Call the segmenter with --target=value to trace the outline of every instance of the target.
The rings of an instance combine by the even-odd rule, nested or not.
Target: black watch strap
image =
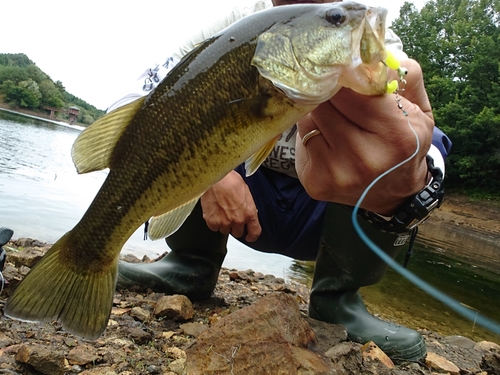
[[[369,211],[363,210],[359,211],[360,215],[372,224],[376,228],[382,231],[397,233],[406,233],[422,223],[429,217],[431,212],[442,204],[444,196],[443,178],[443,174],[440,168],[434,166],[434,161],[432,157],[427,155],[426,159],[429,173],[430,171],[432,178],[428,185],[416,194],[405,201],[400,207],[392,218],[388,219]]]

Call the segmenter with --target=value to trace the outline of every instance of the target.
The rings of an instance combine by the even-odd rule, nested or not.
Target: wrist
[[[441,204],[444,198],[443,177],[443,172],[439,167],[435,167],[433,158],[427,154],[426,160],[428,171],[431,176],[431,178],[422,190],[404,200],[402,204],[397,208],[391,217],[384,217],[375,213],[365,210],[360,210],[360,215],[373,224],[377,229],[388,232],[401,233],[407,232],[426,221],[434,209],[438,208]]]

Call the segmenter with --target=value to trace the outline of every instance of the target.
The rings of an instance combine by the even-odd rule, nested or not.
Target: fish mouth
[[[277,24],[259,36],[256,51],[252,63],[263,77],[268,79],[289,98],[298,103],[319,104],[328,100],[342,87],[348,87],[359,93],[369,95],[379,95],[384,93],[386,88],[386,68],[382,62],[386,56],[384,48],[386,9],[368,6],[353,2],[335,2],[327,4],[317,4],[301,5],[308,10],[302,21],[298,18],[286,23]]]

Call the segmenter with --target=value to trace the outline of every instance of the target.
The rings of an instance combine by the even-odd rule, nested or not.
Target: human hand
[[[201,204],[203,212],[203,216],[209,228],[213,231],[219,231],[224,234],[232,234],[235,238],[243,237],[246,227],[247,233],[245,239],[249,242],[255,242],[261,233],[261,227],[259,222],[255,203],[248,187],[241,176],[236,171],[231,172],[205,192],[201,199]]]
[[[404,116],[402,110],[397,106],[395,93],[378,96],[364,96],[356,93],[349,89],[342,89],[330,100],[322,104],[298,123],[298,135],[296,151],[296,166],[299,178],[310,196],[316,199],[354,205],[368,185],[381,174],[410,156],[416,149],[416,139],[408,124],[410,122],[420,141],[420,148],[417,155],[407,163],[387,175],[374,185],[362,203],[360,207],[390,217],[405,199],[423,188],[427,181],[427,169],[425,157],[431,143],[434,123],[431,107],[424,87],[422,71],[418,63],[413,60],[403,60],[400,65],[408,69],[405,92],[401,94],[401,105],[408,115]],[[304,135],[315,129],[320,130],[321,135],[309,139],[305,147],[302,142]]]

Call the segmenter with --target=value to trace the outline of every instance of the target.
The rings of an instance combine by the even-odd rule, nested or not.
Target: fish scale
[[[376,95],[384,93],[386,68],[381,61],[385,55],[383,48],[383,33],[372,30],[366,17],[385,16],[384,11],[349,2],[342,3],[297,5],[276,7],[245,18],[204,42],[185,57],[149,95],[112,112],[97,121],[80,135],[73,146],[72,155],[79,174],[110,167],[110,172],[90,206],[78,224],[56,242],[42,259],[28,274],[7,301],[4,312],[9,317],[31,321],[58,320],[67,331],[87,339],[95,339],[103,333],[109,319],[116,280],[118,259],[122,246],[138,227],[151,217],[150,235],[159,238],[174,232],[187,216],[203,192],[248,158],[249,173],[258,167],[274,144],[277,137],[323,101],[334,95],[341,87],[337,78],[344,76],[357,76],[351,81],[360,83],[357,91]],[[363,45],[370,45],[370,53],[362,53]],[[370,72],[369,77],[362,74],[366,69]],[[361,66],[360,56],[365,56]]]

